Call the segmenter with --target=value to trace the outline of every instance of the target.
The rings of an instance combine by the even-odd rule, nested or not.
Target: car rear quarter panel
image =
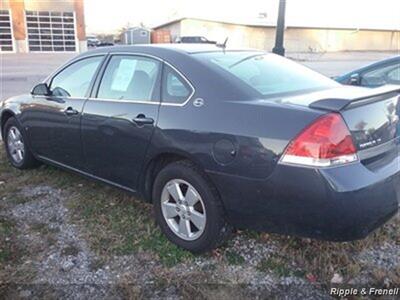
[[[278,104],[266,101],[220,101],[198,91],[185,106],[177,106],[161,105],[158,122],[149,151],[149,156],[153,157],[161,152],[176,152],[184,154],[197,163],[207,172],[222,173],[231,175],[256,179],[263,179],[268,177],[272,172],[287,144],[306,126],[322,114],[321,112],[299,107]],[[204,105],[200,107],[193,106],[193,100],[199,97],[204,98]],[[219,187],[223,190],[227,187]]]

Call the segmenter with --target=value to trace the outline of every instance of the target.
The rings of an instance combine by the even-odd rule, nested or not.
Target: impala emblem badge
[[[196,98],[193,102],[193,105],[196,107],[202,107],[204,104],[204,99],[200,98]]]

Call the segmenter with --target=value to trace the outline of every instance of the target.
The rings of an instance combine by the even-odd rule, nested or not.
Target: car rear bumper
[[[248,228],[263,231],[337,241],[345,241],[363,238],[395,215],[399,208],[400,190],[400,159],[398,155],[382,167],[367,168],[362,162],[334,168],[317,169],[277,164],[274,173],[266,180],[257,180],[221,174],[209,173],[221,194],[227,214],[231,223],[238,228]]]

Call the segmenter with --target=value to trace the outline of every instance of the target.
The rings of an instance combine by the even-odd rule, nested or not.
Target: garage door
[[[26,11],[26,20],[28,36],[29,51],[34,52],[40,52],[42,51],[49,52],[58,51],[56,52],[72,51],[76,51],[75,21],[74,12],[60,12],[38,11]]]
[[[3,52],[13,51],[13,39],[11,25],[11,21],[10,12],[7,10],[0,10],[0,51]]]

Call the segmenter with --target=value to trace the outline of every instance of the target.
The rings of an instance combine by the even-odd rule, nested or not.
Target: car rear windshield
[[[292,61],[273,54],[269,54],[253,52],[232,52],[227,51],[225,52],[210,52],[193,54],[199,59],[204,62],[210,67],[233,76],[243,82],[249,87],[263,96],[275,96],[320,90],[330,88],[337,87],[339,84],[332,80],[299,64]]]

